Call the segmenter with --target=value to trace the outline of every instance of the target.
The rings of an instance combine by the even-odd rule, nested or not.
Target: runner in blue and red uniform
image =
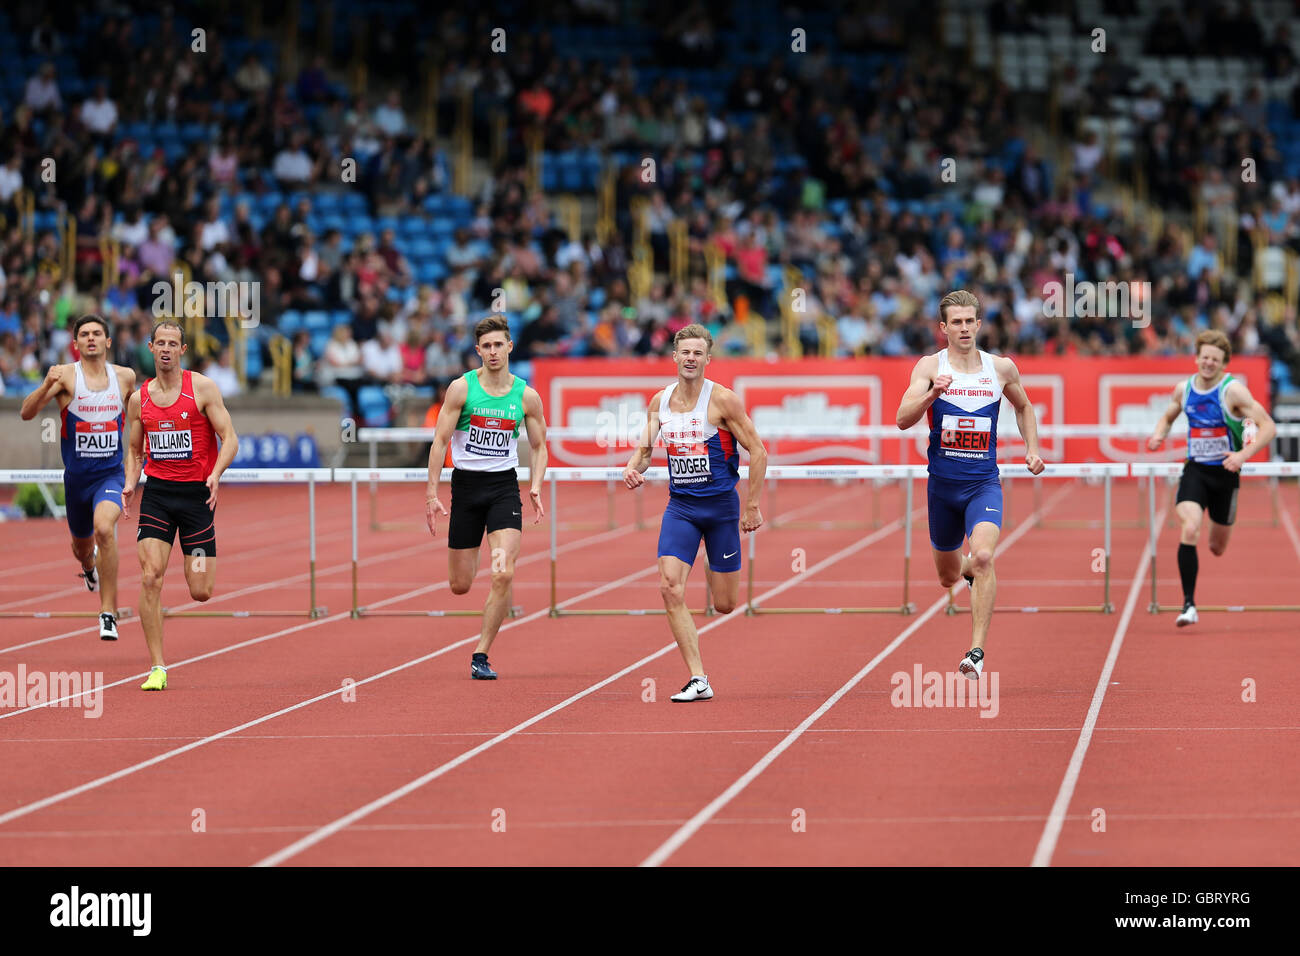
[[[80,358],[76,363],[51,367],[41,387],[25,398],[20,415],[25,421],[35,417],[49,400],[57,397],[61,410],[60,446],[63,460],[66,516],[72,539],[72,550],[82,568],[81,575],[90,591],[100,590],[100,637],[104,640],[117,640],[118,555],[115,528],[122,511],[123,470],[122,433],[126,403],[135,390],[135,371],[106,362],[112,339],[105,319],[91,314],[76,320],[73,334]]]
[[[971,587],[973,630],[971,648],[959,664],[959,672],[976,681],[982,670],[985,643],[995,602],[994,554],[1001,529],[1002,497],[997,460],[997,421],[1002,396],[1006,397],[1016,411],[1017,424],[1026,444],[1026,466],[1033,475],[1041,474],[1045,465],[1039,455],[1035,413],[1025,393],[1013,361],[977,350],[978,299],[969,291],[959,290],[947,294],[940,302],[940,329],[948,338],[948,348],[919,360],[898,410],[897,427],[907,430],[926,414],[930,432],[927,487],[930,538],[941,585],[949,589],[963,576]],[[961,554],[963,538],[969,540],[969,554]]]
[[[1205,329],[1195,340],[1198,373],[1175,387],[1171,401],[1148,440],[1148,450],[1158,451],[1177,417],[1185,410],[1189,425],[1187,458],[1176,497],[1176,511],[1182,527],[1177,557],[1184,594],[1183,610],[1175,621],[1178,628],[1197,623],[1195,588],[1199,569],[1197,546],[1203,515],[1209,512],[1209,550],[1218,557],[1225,553],[1236,514],[1241,466],[1258,451],[1269,448],[1277,429],[1268,411],[1252,396],[1244,383],[1225,371],[1231,356],[1231,342],[1222,331]],[[1248,421],[1258,432],[1248,432]]]
[[[239,441],[217,385],[207,376],[181,369],[180,360],[187,348],[182,328],[174,321],[158,322],[148,342],[158,371],[129,402],[127,412],[132,431],[123,496],[126,514],[142,468],[148,479],[139,503],[138,552],[142,573],[140,615],[153,666],[143,690],[166,690],[167,674],[163,652],[163,622],[160,599],[164,575],[177,534],[185,554],[185,575],[191,598],[202,603],[213,595],[216,566],[215,511],[220,477],[235,458]]]
[[[643,473],[650,467],[655,439],[660,436],[668,452],[670,497],[661,525],[658,549],[661,591],[671,629],[691,675],[685,687],[671,698],[675,703],[712,699],[713,693],[700,657],[698,633],[685,601],[685,585],[703,539],[709,563],[706,572],[715,610],[727,614],[735,608],[739,595],[740,531],[754,532],[763,524],[759,503],[767,460],[766,450],[736,393],[703,377],[711,357],[712,337],[702,325],[692,324],[680,330],[674,338],[674,360],[678,369],[677,381],[651,398],[646,427],[622,477],[630,489],[644,483]],[[749,453],[748,501],[742,515],[736,486],[739,479],[739,445]]]

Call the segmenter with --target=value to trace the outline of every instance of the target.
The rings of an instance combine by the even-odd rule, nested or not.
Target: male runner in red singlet
[[[140,616],[153,666],[143,690],[165,690],[167,685],[160,600],[163,578],[177,533],[185,555],[185,576],[192,599],[202,602],[213,596],[216,548],[214,518],[220,477],[236,456],[238,445],[236,432],[217,385],[207,376],[181,369],[180,358],[187,349],[182,328],[174,321],[161,321],[154,328],[149,343],[158,372],[128,402],[127,417],[132,426],[123,492],[124,514],[129,514],[129,503],[138,482],[144,456],[147,480],[139,505],[138,552],[142,573]]]
[[[115,525],[122,512],[121,494],[124,479],[121,435],[126,401],[135,390],[135,371],[107,362],[111,341],[107,321],[92,313],[77,320],[73,333],[81,358],[77,363],[52,366],[41,386],[25,398],[20,415],[25,420],[33,419],[51,398],[57,398],[61,412],[61,450],[63,459],[66,517],[72,538],[72,549],[82,568],[82,577],[90,591],[101,590],[100,637],[104,640],[117,640],[118,554]]]

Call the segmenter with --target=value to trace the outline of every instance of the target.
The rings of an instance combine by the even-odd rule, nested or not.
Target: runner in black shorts
[[[476,348],[483,365],[451,383],[438,417],[436,434],[430,453],[425,517],[431,534],[436,534],[436,515],[448,513],[437,496],[444,456],[450,443],[453,464],[452,505],[448,538],[449,582],[454,594],[467,594],[478,571],[480,550],[485,531],[491,551],[492,585],[484,610],[480,639],[471,661],[471,678],[492,681],[498,676],[489,666],[487,654],[509,609],[511,584],[522,535],[522,505],[517,476],[519,429],[526,426],[532,452],[530,494],[536,523],[542,519],[541,486],[547,463],[543,409],[539,394],[509,370],[508,358],[512,345],[505,317],[491,315],[475,327]]]
[[[144,486],[139,505],[140,516],[137,541],[149,538],[161,540],[171,547],[178,537],[182,551],[188,555],[200,554],[208,558],[216,558],[215,509],[206,504],[210,494],[205,482],[177,481],[151,477]]]
[[[1205,330],[1196,337],[1197,373],[1175,387],[1170,403],[1147,442],[1148,450],[1158,450],[1177,417],[1185,410],[1188,418],[1188,455],[1181,478],[1175,507],[1182,526],[1177,558],[1184,594],[1183,610],[1176,620],[1178,628],[1198,622],[1194,593],[1199,569],[1197,545],[1203,512],[1210,512],[1209,548],[1217,557],[1225,553],[1236,512],[1241,466],[1260,449],[1267,449],[1277,430],[1269,413],[1253,398],[1243,383],[1225,371],[1231,355],[1231,343],[1222,331]]]
[[[452,504],[448,534],[448,547],[453,550],[472,549],[477,553],[485,534],[504,529],[522,530],[522,500],[519,492],[517,472],[513,467],[507,471],[477,472],[454,469],[452,476]]]
[[[127,417],[133,425],[123,490],[123,514],[127,513],[143,467],[147,480],[140,502],[137,547],[142,572],[140,616],[151,658],[152,669],[141,689],[164,690],[168,684],[163,650],[163,622],[160,601],[163,578],[177,535],[185,554],[185,577],[192,599],[203,602],[211,598],[215,584],[216,552],[215,512],[220,478],[237,453],[238,437],[217,385],[209,377],[180,368],[180,359],[186,348],[182,329],[175,321],[162,321],[154,328],[149,341],[158,374],[129,398]]]

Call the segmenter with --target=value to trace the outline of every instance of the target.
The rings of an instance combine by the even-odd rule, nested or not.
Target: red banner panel
[[[864,426],[892,425],[916,357],[769,362],[751,359],[715,359],[707,368],[707,377],[738,392],[776,464],[924,463],[927,436],[893,432],[873,437],[847,437],[845,433]],[[627,461],[645,423],[649,398],[676,379],[672,360],[535,359],[531,384],[541,394],[550,428],[577,431],[585,437],[552,436],[548,442],[552,464],[571,466],[619,465]],[[1176,384],[1197,372],[1192,356],[1165,358],[1020,357],[1015,360],[1039,425],[1135,425],[1149,434]],[[1146,453],[1143,438],[1051,436],[1040,439],[1042,457],[1051,462],[1175,460],[1185,456],[1186,420],[1182,418],[1160,454]],[[1229,371],[1248,386],[1255,398],[1268,407],[1268,362],[1264,357],[1239,357],[1232,360]],[[999,458],[1010,461],[1024,455],[1014,410],[1004,398],[998,421]],[[656,464],[663,464],[663,452],[656,452]]]

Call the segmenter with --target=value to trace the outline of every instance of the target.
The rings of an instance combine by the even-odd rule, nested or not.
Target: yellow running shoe
[[[141,689],[147,691],[158,691],[165,690],[167,686],[167,672],[165,668],[161,666],[154,666],[145,682],[141,685]]]

